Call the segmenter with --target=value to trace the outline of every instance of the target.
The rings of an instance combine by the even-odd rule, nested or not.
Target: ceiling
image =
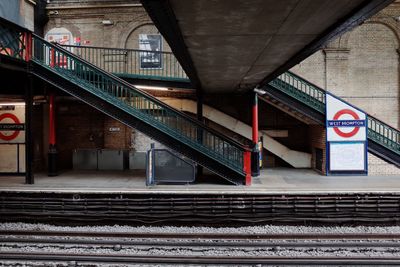
[[[207,93],[228,93],[246,91],[251,89],[293,66],[317,50],[328,41],[361,22],[391,2],[383,0],[368,1],[358,0],[232,0],[151,0],[142,2],[158,28],[167,40],[191,79]]]

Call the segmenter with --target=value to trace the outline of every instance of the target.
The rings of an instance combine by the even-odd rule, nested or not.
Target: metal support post
[[[29,74],[25,85],[25,104],[26,102],[25,109],[25,184],[34,184],[33,163],[33,151],[32,128],[32,122],[33,100],[33,77]]]
[[[54,93],[51,93],[49,97],[49,140],[48,161],[48,176],[56,176],[58,175],[57,166],[57,155],[58,153],[56,147],[56,140],[55,119],[55,97]]]
[[[203,93],[201,89],[197,89],[196,91],[197,99],[197,120],[201,122],[203,122]],[[203,141],[203,134],[202,129],[199,128],[197,132],[197,141],[200,143],[204,142]],[[202,176],[203,174],[203,167],[199,165],[197,167],[197,176]]]
[[[252,98],[252,140],[253,144],[251,160],[251,168],[252,176],[259,176],[260,172],[259,159],[259,150],[258,143],[259,139],[258,134],[258,97],[257,93],[253,93]]]

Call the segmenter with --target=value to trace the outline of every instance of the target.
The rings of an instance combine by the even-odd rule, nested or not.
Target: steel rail
[[[400,257],[369,257],[365,258],[357,257],[275,257],[258,257],[254,256],[246,257],[222,256],[153,256],[113,255],[80,254],[50,253],[35,253],[13,252],[0,252],[0,259],[7,260],[17,260],[21,263],[21,260],[32,261],[66,261],[100,263],[127,263],[178,264],[274,264],[297,265],[336,265],[349,265],[353,266],[358,265],[370,265],[374,266],[381,265],[400,265]]]
[[[151,233],[147,233],[139,232],[135,233],[131,232],[114,232],[110,233],[100,232],[63,231],[47,231],[13,230],[0,230],[0,237],[9,236],[51,236],[74,237],[93,237],[116,238],[146,238],[169,239],[212,239],[216,240],[218,239],[241,240],[261,240],[272,239],[289,240],[308,239],[319,240],[323,239],[330,240],[334,239],[347,240],[370,240],[374,239],[379,240],[400,240],[400,233],[392,234],[394,233],[341,233],[329,234],[321,233],[271,234],[245,234],[225,233],[227,234],[219,233],[215,234],[211,233],[161,233],[157,232]]]
[[[151,240],[145,241],[141,240],[137,241],[116,239],[112,240],[73,239],[68,239],[34,238],[0,238],[0,242],[4,247],[7,244],[29,244],[33,243],[43,245],[43,244],[50,245],[86,245],[109,246],[114,246],[118,245],[126,247],[129,246],[139,246],[146,247],[150,246],[169,247],[219,247],[240,248],[244,247],[257,248],[273,248],[278,247],[289,248],[307,248],[312,247],[337,248],[352,248],[356,247],[371,248],[400,248],[400,242],[382,242],[382,240],[376,240],[372,241],[371,239],[363,240],[359,240],[351,242],[341,240],[334,242],[321,242],[322,239],[308,239],[308,242],[292,242],[266,241],[260,242],[256,240],[244,240],[232,242],[227,241],[221,242],[215,242],[215,239],[206,239],[203,241],[199,241],[199,239],[187,239],[187,241],[176,241],[173,239],[169,239],[169,241],[155,241]]]

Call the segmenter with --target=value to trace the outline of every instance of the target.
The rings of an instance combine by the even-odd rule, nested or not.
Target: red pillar
[[[57,170],[57,158],[56,139],[55,118],[55,97],[54,93],[51,93],[49,97],[49,140],[48,161],[48,176],[56,176],[58,175]]]
[[[255,95],[254,98],[252,108],[252,138],[253,144],[257,144],[258,142],[258,121],[258,101],[257,94],[253,94]]]
[[[259,140],[258,133],[259,128],[258,125],[258,97],[257,93],[253,93],[252,106],[252,136],[253,146],[251,158],[251,170],[252,176],[259,176],[260,172],[259,161],[259,155],[258,138]]]
[[[50,94],[49,99],[49,145],[51,146],[55,146],[56,142],[55,123],[55,115],[54,98],[54,94]]]

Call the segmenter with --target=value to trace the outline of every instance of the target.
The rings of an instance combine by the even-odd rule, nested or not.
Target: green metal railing
[[[174,138],[177,139],[195,149],[220,162],[241,174],[245,174],[243,169],[244,163],[244,153],[247,152],[247,148],[209,128],[196,120],[170,107],[148,94],[138,89],[126,82],[83,60],[76,55],[64,49],[57,45],[50,43],[35,35],[33,37],[33,51],[32,60],[37,63],[57,74],[80,86],[91,93],[147,123],[155,127]]]
[[[5,21],[1,20],[0,23],[0,54],[6,55],[15,58],[25,60],[27,56],[26,51],[26,47],[28,38],[30,38],[30,33],[9,24]]]
[[[281,91],[325,115],[325,91],[317,86],[290,72],[286,72],[270,82],[269,85],[276,89]],[[368,116],[368,138],[400,155],[400,131],[369,115]]]
[[[190,81],[183,69],[172,52],[167,52],[140,50],[128,49],[111,48],[84,46],[63,45],[62,47],[75,54],[96,66],[106,71],[121,77],[169,81],[187,82]]]

